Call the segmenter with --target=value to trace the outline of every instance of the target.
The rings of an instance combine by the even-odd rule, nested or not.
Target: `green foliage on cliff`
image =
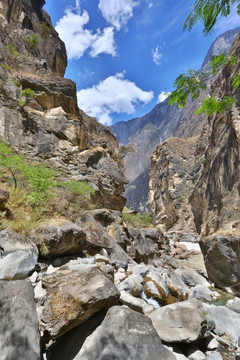
[[[224,96],[222,100],[215,99],[217,98],[213,96],[212,97],[206,98],[202,100],[202,104],[199,109],[194,113],[197,115],[201,114],[205,111],[206,115],[212,115],[216,112],[222,113],[228,110],[236,101],[234,98],[228,96]]]
[[[124,157],[129,154],[134,153],[135,151],[133,147],[134,146],[128,145],[122,145],[119,149],[120,156],[121,154],[123,158]]]
[[[25,88],[27,89],[22,90],[19,97],[19,105],[22,107],[26,105],[28,100],[31,98],[35,98],[36,96],[36,95],[35,91],[29,88]]]
[[[10,192],[10,209],[14,215],[14,219],[6,219],[0,223],[0,227],[10,227],[17,231],[26,232],[36,225],[37,222],[47,216],[57,213],[61,205],[60,203],[65,198],[65,208],[61,210],[61,215],[66,215],[72,205],[74,208],[74,213],[78,212],[87,207],[89,207],[92,201],[91,196],[95,194],[95,190],[85,181],[61,180],[61,173],[40,162],[32,162],[28,161],[22,156],[18,154],[4,142],[0,138],[0,181],[8,185]]]
[[[6,47],[9,54],[12,59],[16,59],[19,55],[19,53],[12,44],[8,44]]]
[[[48,25],[43,22],[42,21],[40,25],[41,29],[42,37],[46,39],[47,38],[51,35],[52,31],[52,30]]]
[[[35,34],[31,35],[30,35],[24,38],[24,40],[31,46],[29,47],[36,48],[39,44],[39,39],[37,35]]]
[[[5,172],[10,172],[11,175],[9,180],[13,180],[15,188],[19,187],[24,189],[26,193],[26,198],[31,206],[37,206],[44,202],[48,201],[52,194],[53,188],[55,185],[55,178],[57,174],[56,172],[45,165],[40,163],[33,162],[28,164],[25,159],[16,153],[8,146],[2,141],[0,141],[0,167],[2,176],[7,173]]]

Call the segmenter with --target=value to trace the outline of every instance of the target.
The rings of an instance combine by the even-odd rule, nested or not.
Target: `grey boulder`
[[[120,307],[114,305],[108,312],[104,320],[98,328],[87,338],[78,354],[74,358],[74,360],[111,360],[147,360],[176,360],[176,357],[163,346],[149,318],[124,306]]]
[[[152,321],[155,328],[158,334],[162,340],[169,343],[176,342],[176,343],[181,342],[190,343],[202,338],[204,338],[210,335],[209,331],[214,328],[214,322],[203,307],[201,302],[195,299],[185,301],[165,306],[152,312],[149,316]]]
[[[1,360],[11,360],[16,359],[23,360],[40,360],[40,337],[38,327],[38,322],[34,299],[33,290],[31,283],[23,280],[17,281],[0,281],[0,308],[1,312],[0,321],[0,356]]]
[[[218,306],[206,304],[203,304],[205,311],[207,311],[210,316],[211,316],[215,323],[215,328],[214,330],[215,334],[220,335],[226,334],[229,338],[233,344],[234,346],[238,346],[238,339],[240,336],[240,314],[236,313],[236,312],[231,310],[224,306]]]
[[[65,255],[75,255],[81,252],[85,248],[86,242],[86,235],[82,228],[77,225],[73,223],[67,223],[58,226],[48,225],[42,226],[32,231],[31,236],[32,240],[37,244],[41,256],[47,258],[52,258]]]
[[[48,276],[42,277],[42,283],[43,287],[47,292],[43,311],[41,315],[41,329],[47,337],[55,339],[59,337],[73,328],[84,322],[94,314],[104,308],[107,308],[115,304],[119,298],[119,293],[114,284],[97,268],[90,267],[84,270],[77,271],[59,270]]]
[[[11,230],[4,230],[0,232],[0,279],[8,280],[17,279],[24,279],[28,277],[29,273],[34,269],[37,262],[38,256],[38,250],[36,246],[33,242],[26,238],[25,238]]]

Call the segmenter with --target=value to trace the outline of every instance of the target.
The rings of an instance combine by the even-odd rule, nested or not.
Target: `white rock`
[[[58,270],[58,268],[55,268],[51,265],[49,265],[46,272],[46,275],[50,275]]]
[[[226,305],[229,309],[234,311],[238,313],[240,313],[240,298],[236,297],[234,299],[228,300]]]
[[[30,283],[35,283],[36,282],[38,277],[38,273],[36,271],[27,279],[30,281],[32,282]]]
[[[219,352],[215,351],[210,351],[206,352],[206,359],[209,360],[223,360],[221,354]]]
[[[209,350],[213,350],[218,349],[219,345],[218,341],[214,338],[208,343],[207,348]]]
[[[177,360],[188,360],[188,359],[185,355],[174,352],[173,353],[175,356]]]
[[[34,293],[35,299],[39,301],[40,300],[46,296],[47,295],[47,291],[46,290],[42,288],[42,281],[39,281],[35,287],[34,289]]]

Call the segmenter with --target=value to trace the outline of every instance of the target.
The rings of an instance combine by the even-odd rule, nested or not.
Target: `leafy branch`
[[[193,99],[197,99],[199,97],[200,93],[201,90],[205,90],[207,88],[206,81],[207,75],[204,73],[199,73],[195,70],[191,69],[186,72],[187,73],[180,74],[177,78],[174,83],[174,88],[176,88],[171,94],[169,97],[169,103],[171,106],[176,102],[180,108],[183,108],[189,95],[191,95]]]
[[[206,81],[207,77],[205,73],[199,73],[194,70],[190,70],[187,72],[179,75],[174,84],[175,90],[171,94],[169,98],[169,104],[178,103],[179,108],[183,108],[189,95],[191,95],[193,99],[199,98],[200,92],[201,90],[205,90],[207,87]],[[228,110],[237,101],[232,97],[228,96],[224,96],[223,99],[218,99],[214,96],[203,98],[200,108],[194,113],[197,115],[201,114],[204,112],[208,115],[213,115],[214,112],[224,112]],[[222,54],[218,56],[212,56],[210,63],[212,69],[211,74],[215,75],[220,69],[229,64],[235,66],[237,62],[237,58],[235,54],[229,57],[226,57],[225,54]],[[233,78],[232,82],[233,90],[235,90],[239,87],[240,83],[240,70],[237,75]]]
[[[200,20],[204,25],[203,33],[206,35],[212,30],[216,22],[218,17],[221,16],[227,17],[230,13],[232,5],[239,3],[239,0],[196,0],[189,15],[186,20],[183,27],[184,30],[187,29],[190,31],[196,23]],[[237,4],[237,10],[239,16],[240,14],[240,4]]]
[[[202,103],[200,107],[195,113],[195,115],[199,115],[203,113],[204,111],[206,114],[207,115],[212,115],[215,113],[213,112],[218,112],[222,113],[228,110],[236,101],[233,97],[227,96],[223,96],[225,97],[221,100],[218,100],[217,98],[213,96],[214,97],[204,98],[202,101]]]

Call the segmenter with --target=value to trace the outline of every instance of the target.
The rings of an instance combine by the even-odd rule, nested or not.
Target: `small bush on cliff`
[[[35,34],[31,35],[30,35],[24,38],[24,40],[31,46],[29,47],[36,48],[39,44],[39,39],[37,35]]]
[[[10,66],[6,64],[1,64],[1,66],[0,64],[1,68],[5,70],[6,71],[10,71]]]
[[[22,90],[19,97],[19,105],[22,107],[26,105],[30,98],[35,98],[36,96],[36,95],[35,91],[29,88],[25,88],[27,89]]]
[[[9,54],[12,59],[16,59],[19,55],[19,53],[12,44],[8,44],[6,47]]]
[[[46,39],[47,38],[52,34],[52,30],[48,25],[43,22],[42,21],[40,25],[41,29],[42,37]]]

